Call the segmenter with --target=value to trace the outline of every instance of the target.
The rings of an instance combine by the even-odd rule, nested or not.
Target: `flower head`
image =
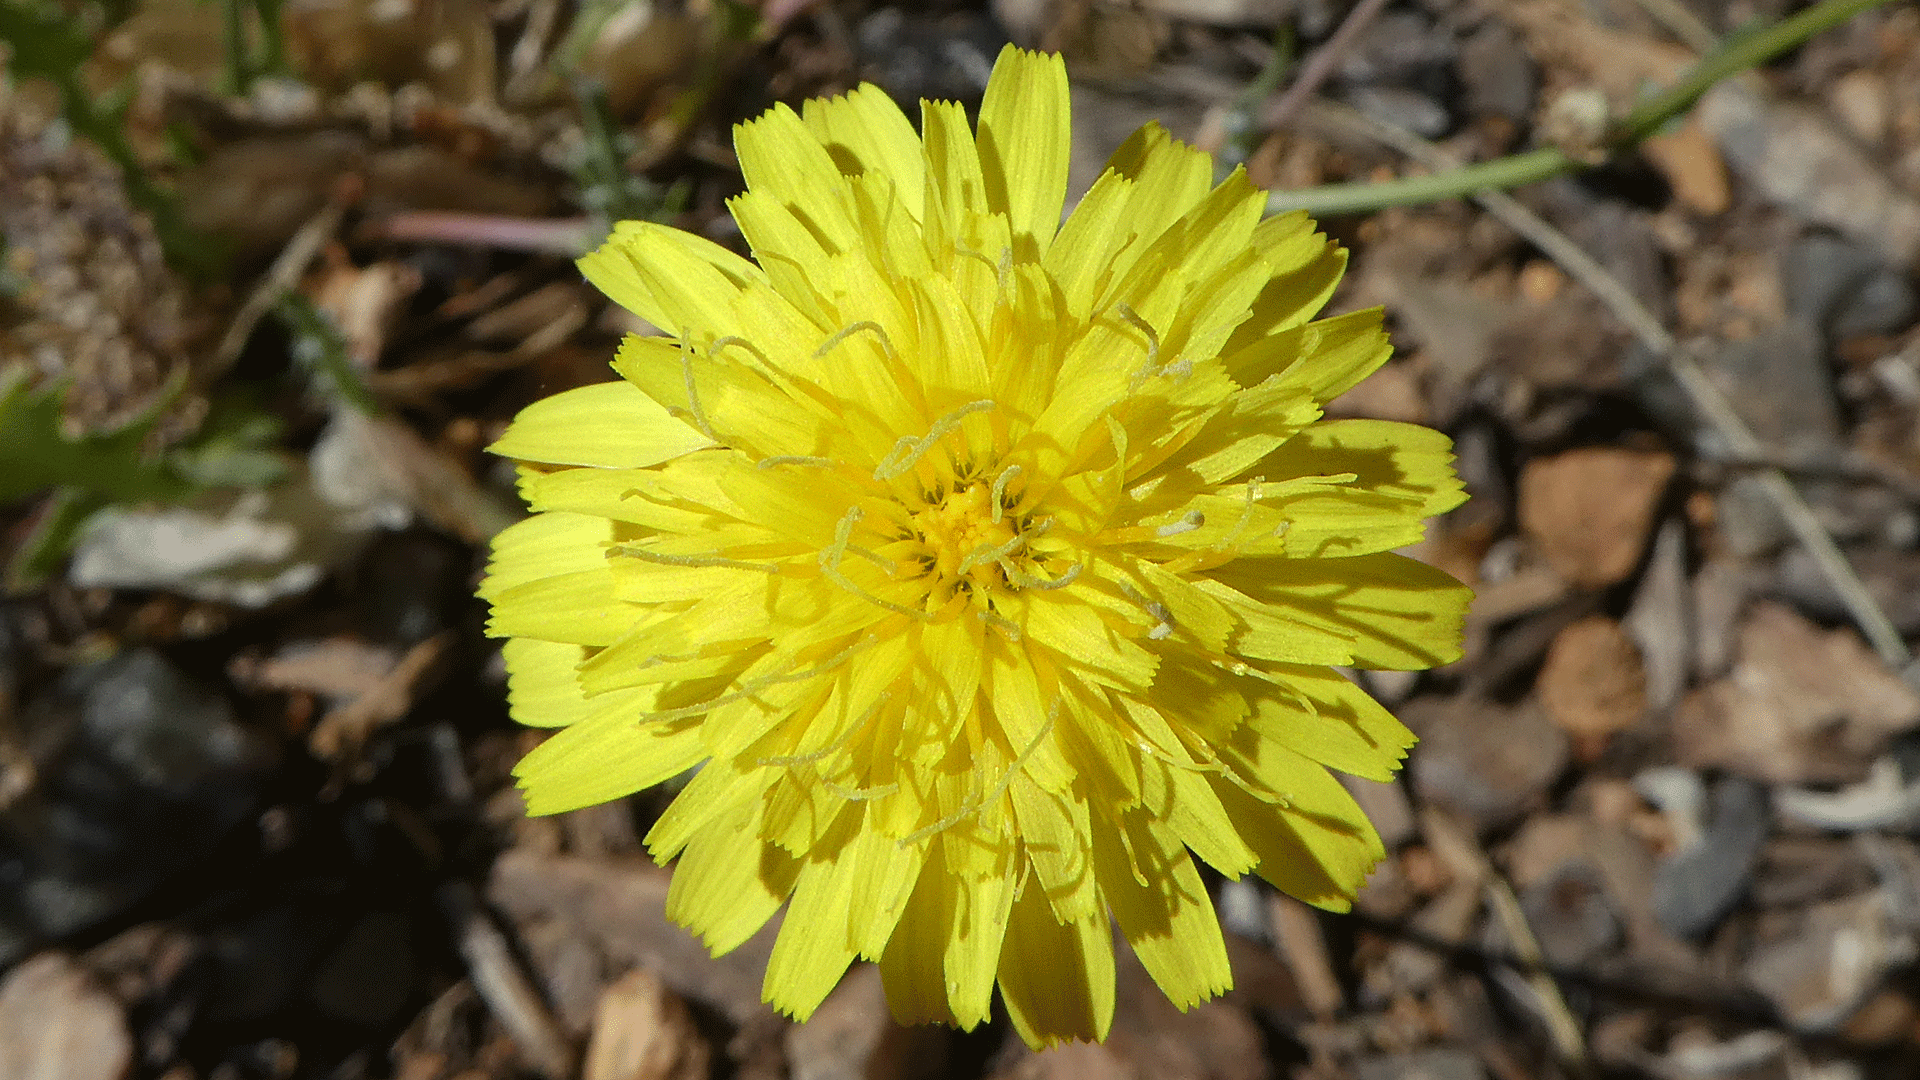
[[[1330,769],[1387,780],[1414,738],[1332,665],[1413,670],[1456,658],[1466,589],[1393,550],[1462,498],[1445,436],[1410,424],[1320,420],[1322,406],[1382,363],[1390,351],[1376,310],[1313,322],[1345,259],[1301,214],[1261,219],[1264,197],[1238,171],[1214,187],[1210,160],[1150,125],[1130,139],[1063,225],[1069,144],[1067,80],[1059,58],[1008,50],[998,59],[974,132],[955,103],[923,102],[921,132],[875,87],[768,113],[735,132],[747,190],[730,204],[755,261],[675,229],[628,221],[580,265],[594,285],[668,334],[627,339],[613,364],[624,380],[570,391],[528,407],[493,449],[524,462],[521,487],[536,514],[499,536],[484,593],[505,646],[514,716],[557,731],[517,768],[532,813],[558,812],[619,797],[699,767],[646,838],[657,859],[677,859],[668,911],[718,953],[738,945],[788,905],[764,982],[768,1001],[799,1018],[809,1016],[856,957],[877,960],[897,1018],[972,1026],[987,1017],[995,983],[1027,1042],[1104,1037],[1114,1008],[1113,922],[1172,1001],[1185,1008],[1229,987],[1220,926],[1190,852],[1230,877],[1253,871],[1307,903],[1343,909],[1384,849]]]

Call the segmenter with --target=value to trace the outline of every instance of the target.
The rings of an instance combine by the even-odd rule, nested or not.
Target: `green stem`
[[[1304,209],[1317,216],[1364,213],[1389,207],[1423,204],[1495,190],[1505,190],[1590,168],[1592,164],[1553,148],[1543,148],[1443,172],[1376,183],[1347,183],[1272,194],[1268,212]],[[1689,109],[1718,82],[1769,61],[1820,33],[1891,0],[1825,0],[1769,28],[1737,36],[1690,68],[1678,82],[1630,111],[1615,124],[1606,145],[1615,153],[1631,148]]]
[[[1630,111],[1618,124],[1611,142],[1615,149],[1634,145],[1657,131],[1667,121],[1685,111],[1717,83],[1766,62],[1813,37],[1889,0],[1825,0],[1775,25],[1731,38],[1718,51],[1701,59],[1676,84]]]
[[[1578,164],[1556,148],[1544,148],[1429,175],[1405,177],[1381,182],[1337,184],[1290,191],[1276,191],[1269,197],[1269,213],[1303,209],[1316,217],[1340,214],[1366,213],[1389,207],[1422,204],[1494,190],[1504,190],[1552,178],[1577,169]]]

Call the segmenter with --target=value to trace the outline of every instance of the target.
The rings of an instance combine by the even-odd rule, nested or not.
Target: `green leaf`
[[[72,487],[117,501],[174,500],[193,491],[192,485],[142,448],[153,421],[151,417],[108,435],[69,437],[62,429],[61,395],[57,389],[28,390],[23,373],[0,385],[0,502],[11,502],[50,487]]]

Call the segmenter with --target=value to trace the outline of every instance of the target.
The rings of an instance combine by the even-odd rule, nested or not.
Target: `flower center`
[[[920,561],[924,570],[943,579],[980,586],[1002,585],[1006,581],[998,562],[1018,551],[1021,537],[1013,517],[1004,515],[996,522],[989,484],[975,483],[952,492],[936,504],[930,505],[912,514],[913,526],[925,548]]]

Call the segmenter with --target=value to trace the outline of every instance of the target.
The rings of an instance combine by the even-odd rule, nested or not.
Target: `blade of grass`
[[[1544,148],[1483,163],[1459,166],[1429,175],[1380,182],[1339,184],[1271,194],[1268,213],[1305,209],[1316,216],[1370,212],[1388,207],[1413,205],[1510,189],[1589,168],[1593,165],[1553,148]],[[1685,112],[1717,83],[1775,58],[1820,33],[1892,0],[1824,0],[1777,24],[1732,38],[1686,72],[1678,82],[1629,111],[1612,126],[1606,145],[1613,154],[1629,149],[1661,129],[1668,121]]]

